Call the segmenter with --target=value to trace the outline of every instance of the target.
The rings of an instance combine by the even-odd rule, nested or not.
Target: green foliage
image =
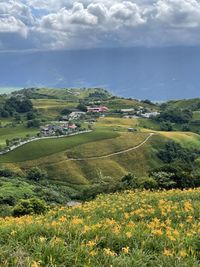
[[[157,187],[157,183],[156,180],[151,177],[137,177],[133,174],[130,173],[121,178],[120,188],[124,190],[125,189],[153,189]]]
[[[42,170],[37,167],[34,167],[30,169],[27,173],[27,179],[32,180],[37,182],[47,177],[47,173],[43,170]]]
[[[188,123],[192,118],[193,114],[190,110],[184,109],[186,110],[182,110],[177,108],[170,108],[172,109],[167,109],[163,111],[161,111],[160,115],[157,116],[156,119],[157,120],[161,122],[163,121],[168,122],[169,120],[169,122],[182,124],[183,123]]]
[[[15,114],[14,113],[14,112],[23,113],[31,111],[33,108],[32,102],[28,99],[27,98],[23,99],[22,100],[16,97],[11,97],[6,100],[6,101],[3,108],[4,109],[11,115]]]
[[[0,168],[0,177],[13,177],[14,173],[12,170],[5,168]]]
[[[60,114],[61,112],[61,115],[69,115],[71,112],[71,110],[67,108],[63,108],[65,109],[61,110]]]
[[[77,104],[77,109],[83,112],[87,112],[87,106],[85,104],[81,103],[78,105]]]
[[[29,120],[27,123],[27,127],[30,128],[35,127],[33,128],[38,128],[39,127],[41,123],[40,119],[32,119],[34,120]]]
[[[174,177],[174,174],[172,173],[161,171],[159,172],[152,172],[151,175],[152,175],[154,180],[156,181],[157,185],[158,188],[165,189],[170,189],[174,187],[175,187],[176,183],[172,178]]]
[[[173,130],[173,126],[171,122],[167,121],[166,122],[164,121],[160,123],[160,130],[163,131],[172,131]]]
[[[35,112],[31,111],[27,113],[27,120],[32,120],[36,119],[37,116]]]
[[[13,216],[17,217],[26,215],[31,214],[41,214],[45,213],[48,209],[48,208],[45,202],[42,200],[36,198],[32,198],[30,199],[24,199],[20,200],[18,204],[14,207],[13,212]]]
[[[176,160],[181,160],[189,164],[193,163],[196,158],[198,155],[198,153],[196,153],[187,149],[181,147],[181,145],[175,142],[170,140],[165,145],[165,147],[158,152],[157,155],[164,163],[170,163]]]

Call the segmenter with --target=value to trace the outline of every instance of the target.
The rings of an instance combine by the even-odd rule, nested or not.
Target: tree
[[[40,125],[41,121],[38,119],[32,119],[34,120],[29,120],[27,123],[27,127],[29,128],[33,127],[38,128]]]
[[[67,108],[66,108],[61,111],[61,115],[66,115],[66,116],[70,114],[71,112],[71,110]]]
[[[87,106],[82,103],[80,103],[77,107],[77,109],[83,112],[87,112]]]
[[[169,122],[161,122],[160,127],[161,131],[172,131],[173,129],[173,127],[171,123]]]
[[[30,169],[27,173],[27,178],[30,180],[36,181],[37,182],[47,177],[47,175],[46,171],[42,170],[41,169],[37,167],[34,167]]]
[[[30,111],[27,113],[27,120],[32,120],[36,118],[36,114],[34,112]]]

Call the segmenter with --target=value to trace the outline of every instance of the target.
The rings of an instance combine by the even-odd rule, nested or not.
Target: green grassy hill
[[[155,130],[156,135],[151,137],[147,142],[137,149],[117,155],[113,155],[106,158],[97,158],[103,156],[135,147],[142,143],[149,135],[151,131],[147,129],[140,129],[136,132],[128,132],[128,127],[138,127],[139,123],[139,119],[130,119],[110,118],[100,118],[95,125],[95,129],[93,132],[75,136],[56,139],[51,139],[36,141],[25,145],[7,154],[0,157],[0,163],[4,166],[15,166],[24,170],[28,169],[33,166],[38,166],[47,171],[52,181],[61,181],[73,185],[84,185],[91,183],[101,175],[105,176],[109,176],[115,179],[119,179],[124,175],[130,172],[134,173],[139,176],[143,176],[147,175],[148,171],[153,168],[159,167],[161,163],[156,156],[157,151],[165,144],[166,140],[173,140],[180,143],[183,147],[192,148],[196,148],[200,146],[200,136],[196,134],[188,132],[156,132]],[[84,159],[82,160],[70,160],[71,158],[76,159]]]
[[[169,107],[184,109],[192,109],[198,105],[200,105],[200,98],[193,98],[195,99],[190,99],[176,100],[168,101],[167,104]]]

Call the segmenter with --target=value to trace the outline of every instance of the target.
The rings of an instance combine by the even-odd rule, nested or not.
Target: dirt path
[[[154,133],[150,133],[149,135],[143,142],[136,146],[132,147],[128,149],[113,153],[102,156],[91,157],[85,158],[70,158],[67,160],[65,161],[79,161],[92,160],[103,159],[111,157],[117,155],[123,154],[137,149],[141,147],[147,143],[150,138],[154,135],[156,134]]]

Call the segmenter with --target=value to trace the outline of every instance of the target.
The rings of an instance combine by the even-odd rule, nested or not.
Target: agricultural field
[[[26,216],[18,218],[8,217],[0,219],[0,266],[5,267],[12,266],[33,267],[60,266],[58,267],[85,266],[92,267],[97,266],[101,267],[110,266],[117,267],[121,266],[126,267],[132,266],[136,267],[147,266],[151,267],[156,266],[175,267],[195,267],[199,266],[200,256],[199,252],[200,246],[199,240],[200,218],[200,189],[185,190],[157,191],[153,192],[145,191],[139,192],[129,191],[122,193],[118,193],[98,196],[96,200],[71,208],[63,207],[49,211],[46,215],[34,216]]]

